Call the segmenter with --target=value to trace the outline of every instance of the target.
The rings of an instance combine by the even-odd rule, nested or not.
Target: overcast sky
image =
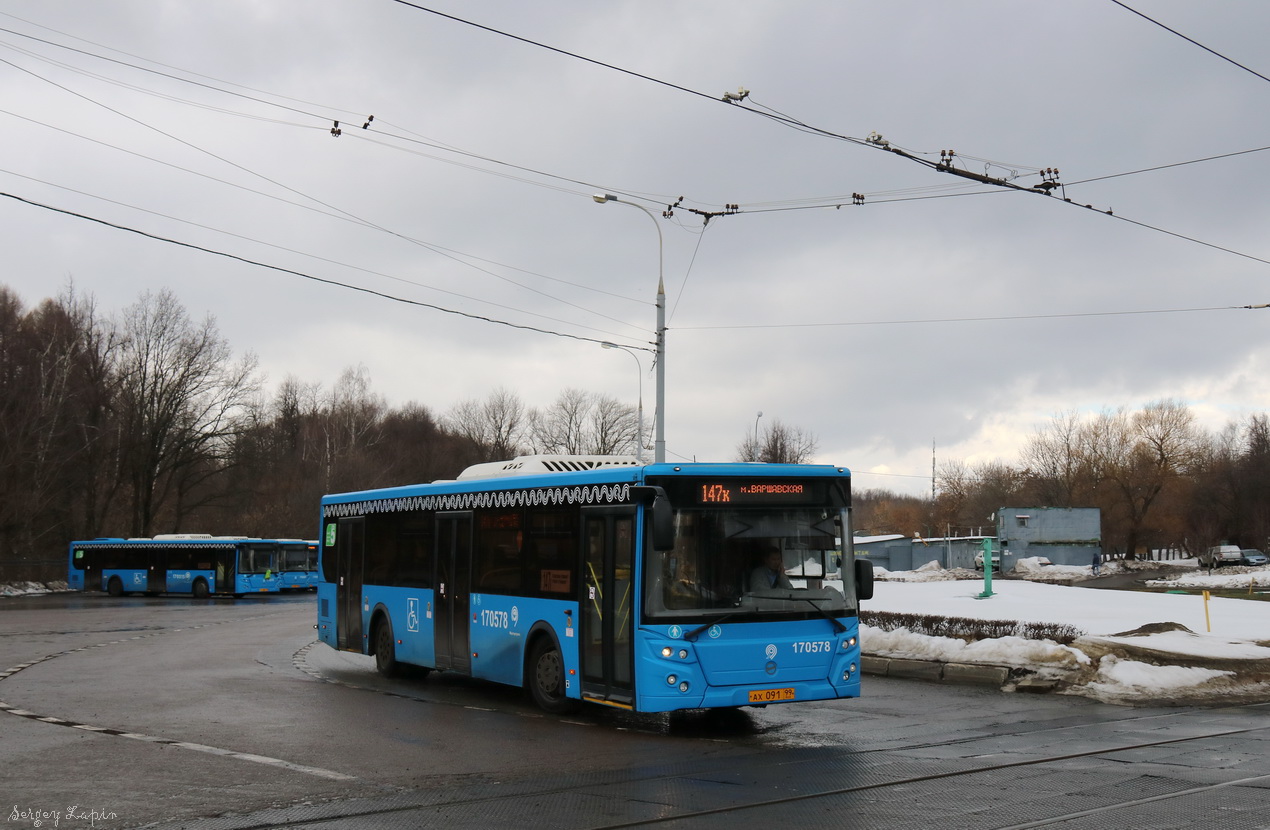
[[[1258,1],[1127,0],[1127,5],[1214,51],[1208,51],[1109,0],[817,2],[511,2],[351,0],[6,0],[0,3],[0,116],[3,120],[0,192],[0,211],[5,283],[31,306],[73,284],[109,315],[151,290],[171,289],[196,320],[210,313],[237,354],[255,352],[272,386],[290,376],[330,388],[345,367],[365,365],[375,390],[395,406],[415,400],[438,413],[503,386],[539,407],[573,387],[654,406],[652,352],[660,248],[667,296],[666,435],[668,460],[732,460],[745,436],[777,419],[818,437],[817,460],[851,467],[860,486],[929,494],[931,459],[1014,462],[1023,440],[1061,411],[1133,408],[1166,396],[1186,401],[1209,429],[1270,408],[1270,310],[1238,309],[1270,301],[1267,190],[1270,148],[1270,70],[1270,4]],[[1060,170],[1052,196],[993,186],[933,169],[948,149],[958,169],[1033,189],[1047,167]],[[270,268],[155,240],[48,209],[63,210],[274,267]],[[656,215],[683,196],[672,217],[652,222],[635,207],[592,200],[599,191],[643,205]],[[353,285],[424,305],[409,304],[317,281]],[[630,347],[640,361],[600,346],[604,340]],[[742,87],[750,93],[739,105],[719,100]],[[871,134],[914,157],[884,151]]]

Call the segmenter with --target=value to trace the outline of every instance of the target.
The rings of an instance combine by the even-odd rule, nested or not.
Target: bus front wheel
[[[375,659],[377,672],[386,677],[398,677],[400,666],[395,657],[395,645],[390,624],[386,621],[381,621],[376,628],[375,647]]]
[[[206,581],[202,579],[197,579],[193,585],[193,594],[195,598],[201,599],[205,599],[209,596],[210,592]]]
[[[527,682],[531,696],[536,704],[543,710],[553,714],[566,714],[577,709],[577,701],[566,696],[565,691],[564,666],[561,653],[552,641],[545,636],[535,642],[528,665]]]
[[[109,596],[118,597],[123,595],[122,581],[117,577],[111,577],[108,583],[107,590]]]

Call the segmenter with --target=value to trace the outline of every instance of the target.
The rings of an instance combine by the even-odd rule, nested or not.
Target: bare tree
[[[928,498],[897,494],[887,490],[868,489],[852,492],[853,514],[852,520],[856,534],[873,536],[891,534],[901,534],[907,536],[921,535],[926,527],[925,535],[932,535],[928,523],[930,512],[930,503]]]
[[[593,398],[589,421],[589,429],[591,442],[588,453],[600,455],[637,454],[638,444],[642,438],[639,433],[638,415],[636,409],[628,404],[622,403],[615,398],[601,395]]]
[[[639,433],[636,409],[613,398],[576,389],[565,389],[553,404],[545,409],[531,411],[529,433],[531,441],[537,452],[579,455],[633,454]]]
[[[240,423],[243,409],[258,388],[255,358],[250,354],[231,364],[231,351],[210,315],[196,326],[170,290],[154,294],[147,293],[125,312],[119,327],[123,338],[117,389],[117,404],[123,431],[123,469],[129,483],[132,509],[130,533],[151,536],[161,508],[169,508],[168,522],[175,529],[199,486],[217,473]]]
[[[555,402],[545,409],[532,411],[530,421],[530,434],[537,451],[543,453],[578,455],[586,453],[588,413],[591,407],[591,394],[580,390],[571,388],[563,390]]]
[[[474,399],[461,402],[449,411],[443,420],[444,425],[451,431],[469,440],[479,448],[482,461],[507,460],[522,453],[528,424],[528,414],[523,401],[514,393],[500,387],[492,392],[484,401]]]
[[[0,549],[24,553],[47,549],[51,538],[62,542],[72,533],[98,529],[106,500],[100,499],[99,476],[106,453],[101,437],[109,434],[111,355],[110,341],[94,316],[92,303],[69,287],[56,299],[45,300],[34,311],[24,312],[15,294],[0,286]]]
[[[738,461],[755,461],[767,463],[805,463],[811,459],[818,447],[818,440],[815,435],[800,428],[787,425],[778,419],[772,419],[759,434],[748,436],[737,446]]]
[[[1022,459],[1036,496],[1042,504],[1058,507],[1073,507],[1083,500],[1087,500],[1093,485],[1093,474],[1083,450],[1083,426],[1080,416],[1074,410],[1058,414],[1048,426],[1029,437],[1021,453]]]
[[[1181,477],[1191,471],[1197,459],[1202,437],[1188,408],[1178,401],[1166,399],[1149,403],[1140,411],[1130,413],[1122,408],[1113,413],[1104,412],[1087,425],[1083,446],[1100,487],[1105,489],[1109,506],[1118,512],[1124,523],[1123,535],[1126,555],[1135,557],[1152,509],[1165,489],[1178,483]]]
[[[379,429],[388,406],[382,396],[372,393],[368,368],[360,364],[355,367],[346,367],[333,387],[320,418],[322,429],[323,480],[326,492],[370,486],[382,483],[377,477],[369,454],[380,438]]]

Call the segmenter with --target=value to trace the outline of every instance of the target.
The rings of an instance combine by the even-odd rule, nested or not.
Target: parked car
[[[982,550],[975,553],[974,566],[975,570],[982,571],[984,567],[984,555]],[[994,551],[991,558],[993,571],[995,573],[1001,573],[1001,563],[1000,554]]]
[[[1241,549],[1240,564],[1247,566],[1260,566],[1268,564],[1270,561],[1265,554],[1258,550],[1254,549]]]
[[[1232,545],[1217,545],[1209,548],[1198,557],[1199,567],[1214,568],[1227,564],[1241,564],[1242,552],[1238,546]]]

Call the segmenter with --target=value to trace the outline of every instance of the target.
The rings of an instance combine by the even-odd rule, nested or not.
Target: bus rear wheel
[[[122,581],[117,577],[111,577],[107,586],[107,591],[110,596],[118,597],[123,595]]]
[[[566,714],[576,710],[578,703],[565,695],[564,665],[560,651],[550,639],[543,637],[535,642],[531,652],[526,681],[532,698],[537,706],[551,714]]]
[[[209,596],[210,592],[206,581],[202,579],[197,579],[192,586],[194,598],[205,599]]]
[[[375,645],[375,655],[376,669],[384,677],[397,677],[400,673],[400,666],[395,657],[395,645],[390,624],[386,621],[382,621],[376,626]]]

